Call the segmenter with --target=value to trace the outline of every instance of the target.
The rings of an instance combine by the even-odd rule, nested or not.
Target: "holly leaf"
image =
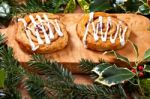
[[[130,66],[130,62],[129,62],[128,58],[125,57],[121,55],[115,51],[111,51],[107,53],[115,54],[113,55],[119,60],[126,63]]]
[[[117,65],[112,65],[114,66],[110,66],[106,68],[102,71],[98,69],[97,70],[95,73],[99,76],[95,81],[96,82],[107,86],[110,87],[114,85],[121,84],[119,83],[124,83],[124,82],[129,80],[133,78],[133,77],[136,75],[129,70],[130,69],[124,68],[119,68],[115,66]]]
[[[7,3],[3,2],[0,4],[0,17],[3,18],[8,17],[10,13],[10,7]]]
[[[148,6],[144,4],[138,7],[140,8],[138,9],[140,13],[142,13],[144,15],[149,15],[150,13],[150,7],[148,7]]]
[[[99,75],[100,78],[102,75],[102,71],[106,69],[110,66],[112,66],[112,65],[107,63],[103,63],[101,64],[100,64],[96,66],[95,65],[95,69],[94,67],[92,71],[93,72]]]
[[[90,6],[90,10],[93,11],[105,11],[113,8],[112,5],[112,0],[93,0],[93,1]]]
[[[76,1],[74,0],[70,0],[67,5],[64,12],[66,13],[70,13],[74,12],[74,11],[76,8]]]
[[[145,68],[144,69],[145,72],[149,72],[150,74],[150,65],[144,65]]]
[[[148,49],[144,54],[144,60],[150,60],[150,49]]]
[[[138,48],[136,44],[134,44],[131,40],[130,42],[135,52],[136,56],[137,59],[139,55],[139,53]]]
[[[127,11],[134,12],[138,11],[139,6],[143,4],[138,0],[127,0],[127,2],[125,2],[124,6],[125,6]]]
[[[4,88],[4,84],[6,73],[3,68],[2,70],[1,68],[0,73],[0,88]]]

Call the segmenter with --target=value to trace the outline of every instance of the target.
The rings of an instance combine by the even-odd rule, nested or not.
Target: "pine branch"
[[[23,75],[24,70],[23,70],[17,61],[12,55],[12,53],[13,53],[11,48],[4,46],[3,46],[0,52],[0,56],[2,57],[1,62],[1,68],[5,68],[4,69],[7,73],[7,77],[5,81],[5,86],[7,86],[9,88],[16,87],[21,80]]]
[[[46,80],[45,80],[41,77],[39,75],[29,74],[28,75],[27,81],[26,79],[24,86],[25,84],[25,88],[29,91],[29,93],[32,98],[33,99],[47,99],[48,96],[49,98],[49,90],[47,90],[46,86],[45,82],[46,84]]]
[[[112,97],[113,95],[114,90],[112,90],[104,86],[92,85],[79,85],[75,84],[71,73],[61,65],[55,62],[50,61],[45,59],[43,56],[39,55],[34,55],[33,58],[33,60],[29,62],[29,67],[32,67],[32,69],[37,69],[44,72],[42,76],[35,77],[33,77],[37,75],[35,75],[29,76],[29,80],[27,80],[28,84],[27,82],[26,85],[30,90],[31,95],[39,96],[43,96],[39,94],[43,94],[45,98],[45,92],[46,94],[45,88],[49,90],[48,91],[47,93],[53,91],[51,92],[57,93],[53,96],[58,97],[68,97],[66,98],[75,97],[87,97],[85,98],[92,97],[105,97],[105,98],[109,96]],[[93,63],[91,62],[87,61],[90,63]],[[94,64],[92,65],[94,65],[93,67],[96,65]],[[34,92],[38,92],[38,94],[36,93]]]
[[[5,94],[6,94],[6,97],[4,98],[10,97],[8,98],[15,99],[21,99],[19,98],[20,96],[20,95],[17,89],[17,87],[19,83],[22,79],[23,75],[23,70],[16,59],[13,57],[13,53],[12,48],[7,47],[4,42],[5,42],[5,40],[4,36],[0,34],[0,43],[1,41],[0,48],[0,68],[4,69],[5,70],[7,74],[6,73],[6,78],[4,84],[5,88],[3,89]]]
[[[4,44],[6,40],[7,39],[3,36],[5,35],[0,35],[0,46],[1,48],[2,44]],[[1,33],[0,32],[0,34],[1,34]]]
[[[80,68],[81,68],[83,72],[87,73],[91,73],[91,70],[97,65],[95,64],[94,63],[94,62],[90,60],[86,59],[81,59],[80,64]]]
[[[57,81],[61,81],[59,80],[66,82],[73,82],[73,77],[71,73],[71,71],[70,73],[67,69],[63,68],[63,65],[61,65],[56,62],[52,62],[48,60],[47,60],[41,55],[39,55],[35,56],[37,55],[33,56],[33,60],[29,62],[29,68],[36,69],[37,69],[44,73],[44,75],[54,81],[54,80]]]

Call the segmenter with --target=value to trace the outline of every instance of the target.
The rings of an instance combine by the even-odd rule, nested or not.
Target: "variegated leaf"
[[[112,65],[107,63],[103,63],[98,65],[94,68],[93,69],[92,71],[98,75],[99,75],[100,78],[102,78],[102,71],[106,69],[110,66]]]
[[[144,69],[145,72],[149,72],[150,74],[150,65],[144,65],[145,68]]]
[[[144,56],[144,60],[150,60],[150,49],[149,49],[145,52]]]
[[[119,68],[114,65],[115,66],[110,66],[106,68],[102,71],[100,69],[100,72],[97,71],[94,73],[99,74],[99,77],[94,81],[104,85],[111,87],[113,85],[119,84],[120,83],[124,83],[124,81],[128,81],[129,80],[135,76],[136,75],[129,70],[130,69],[124,68]]]
[[[114,54],[117,59],[126,63],[130,66],[130,61],[128,60],[129,59],[121,55],[115,51],[109,51],[111,52],[107,52],[106,54],[110,54],[108,53]]]

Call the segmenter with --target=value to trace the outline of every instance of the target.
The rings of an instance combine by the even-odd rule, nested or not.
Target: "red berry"
[[[150,0],[147,0],[147,3],[150,7]]]
[[[136,73],[136,69],[133,68],[130,70],[134,73]]]
[[[143,72],[139,72],[138,76],[141,77],[145,76],[144,75],[144,73]]]
[[[143,71],[144,67],[143,66],[139,66],[136,68],[140,71]]]

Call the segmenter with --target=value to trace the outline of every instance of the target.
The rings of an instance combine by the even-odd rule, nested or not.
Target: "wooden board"
[[[94,61],[94,62],[98,62],[99,59],[102,58],[107,61],[110,62],[114,62],[114,57],[108,55],[104,55],[103,52],[97,52],[89,50],[84,48],[82,43],[77,36],[76,31],[76,26],[78,22],[83,14],[79,13],[77,14],[62,14],[62,18],[61,19],[66,26],[66,28],[69,34],[69,42],[67,47],[60,51],[56,52],[52,54],[46,54],[44,55],[48,58],[51,57],[55,60],[61,63],[64,63],[70,70],[75,72],[79,72],[78,66],[77,65],[81,59],[81,58],[90,59]],[[130,40],[136,44],[138,46],[139,50],[139,59],[142,59],[144,53],[149,47],[150,49],[150,31],[148,31],[148,27],[150,27],[150,20],[146,18],[143,16],[132,14],[116,14],[118,18],[125,21],[132,30],[131,37],[130,35]],[[26,62],[30,60],[32,56],[22,51],[15,40],[15,35],[17,28],[15,24],[17,23],[13,23],[6,29],[1,29],[0,31],[6,35],[9,41],[6,43],[14,49],[14,56],[21,62]],[[130,43],[129,43],[122,49],[117,51],[121,54],[129,58],[130,61],[133,62],[135,61],[134,51]]]

